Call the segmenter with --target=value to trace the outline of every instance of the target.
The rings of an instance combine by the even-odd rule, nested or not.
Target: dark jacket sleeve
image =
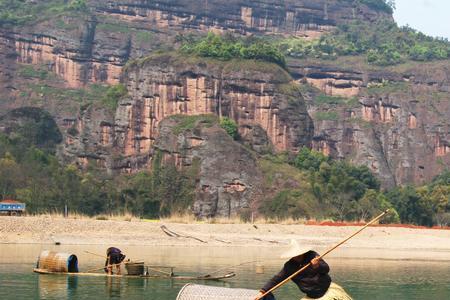
[[[289,277],[289,275],[286,271],[284,267],[280,272],[273,277],[265,284],[261,290],[265,292],[269,290],[281,282],[288,277]]]
[[[330,270],[329,265],[322,259],[319,260],[319,265],[317,269],[316,270],[318,273],[323,274],[328,274]]]
[[[320,274],[328,274],[330,270],[329,266],[322,258],[319,260],[319,264],[318,267],[314,269],[315,268],[309,267],[311,268],[316,272]],[[308,259],[307,257],[307,262],[309,262],[314,258],[318,257],[319,255],[317,252],[313,251],[312,251],[308,253],[309,255]]]

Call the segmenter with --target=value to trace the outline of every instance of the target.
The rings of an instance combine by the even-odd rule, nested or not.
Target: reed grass
[[[122,213],[103,214],[91,216],[77,212],[70,212],[66,218],[66,219],[87,220],[101,220],[124,221],[140,221],[140,218],[128,212]],[[33,214],[33,216],[43,218],[47,218],[56,219],[65,218],[63,213],[58,211],[53,211],[51,212]]]
[[[195,214],[189,213],[185,213],[181,214],[179,213],[175,213],[167,217],[164,217],[160,218],[160,221],[168,223],[181,223],[183,224],[198,223],[202,221],[200,220],[193,215]]]
[[[102,214],[91,216],[77,212],[70,212],[66,219],[85,220],[116,221],[138,222],[161,223],[199,224],[268,224],[291,225],[297,225],[310,223],[314,224],[318,224],[325,221],[333,222],[329,219],[325,220],[308,219],[304,218],[299,219],[289,218],[267,218],[258,216],[253,219],[253,223],[251,220],[246,220],[238,216],[234,216],[229,218],[225,217],[203,218],[198,218],[192,213],[173,214],[169,216],[156,219],[146,219],[128,212],[106,214]],[[49,212],[32,215],[34,216],[44,218],[59,219],[64,218],[63,213],[58,211]]]
[[[217,224],[276,224],[287,225],[304,224],[310,220],[304,219],[296,219],[292,218],[282,219],[278,219],[264,218],[260,217],[254,218],[253,222],[244,219],[238,216],[230,217],[221,217],[207,218],[199,219],[192,214],[186,213],[184,214],[178,214],[172,215],[168,217],[162,218],[159,220],[168,223],[177,223],[190,224],[194,223]]]

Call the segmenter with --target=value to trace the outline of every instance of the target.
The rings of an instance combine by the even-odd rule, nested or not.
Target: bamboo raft
[[[112,274],[93,272],[95,271],[104,270],[104,267],[88,270],[84,272],[79,272],[78,265],[78,260],[77,255],[65,253],[60,253],[46,250],[41,252],[37,262],[36,268],[32,271],[39,274],[52,275],[77,276],[106,277],[127,278],[156,279],[185,280],[201,281],[208,280],[218,280],[231,278],[237,275],[233,272],[229,272],[221,275],[212,275],[218,272],[215,272],[210,274],[193,276],[189,275],[178,275],[173,272],[174,267],[145,265],[144,262],[130,262],[128,261],[124,263],[127,274]],[[163,271],[162,269],[167,269],[167,271]]]
[[[104,277],[123,278],[130,278],[153,279],[159,279],[182,280],[196,280],[200,281],[209,280],[218,280],[231,278],[236,275],[233,271],[219,276],[203,275],[198,276],[180,275],[172,274],[174,275],[130,275],[126,274],[122,275],[114,274],[110,275],[106,273],[96,273],[74,272],[53,272],[45,269],[35,268],[34,267],[33,272],[40,274],[53,275],[78,276]]]

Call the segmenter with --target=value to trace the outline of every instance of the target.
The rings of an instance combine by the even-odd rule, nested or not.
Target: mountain
[[[92,165],[111,174],[134,173],[153,168],[155,153],[163,152],[165,159],[178,165],[191,167],[194,157],[200,159],[199,178],[195,184],[194,207],[200,207],[206,203],[230,202],[232,214],[264,198],[257,182],[263,175],[257,165],[258,157],[248,166],[249,157],[287,152],[292,156],[306,146],[333,158],[368,167],[378,178],[385,189],[408,184],[425,184],[444,171],[450,163],[449,117],[450,113],[449,42],[429,38],[409,28],[398,28],[393,21],[391,6],[382,0],[347,0],[177,1],[86,1],[1,1],[0,42],[0,107],[9,121],[8,113],[26,107],[38,108],[52,116],[63,136],[63,141],[55,150],[61,162],[77,164],[80,169],[89,169]],[[200,132],[180,131],[173,138],[172,147],[164,146],[166,119],[176,115],[199,116],[211,114],[232,119],[238,126],[239,142],[229,140],[233,146],[213,169],[226,172],[229,162],[247,161],[234,167],[246,170],[209,182],[213,173],[202,171],[212,167],[206,162],[214,154],[215,144],[210,132],[199,123]],[[239,47],[241,57],[225,57],[201,47],[202,41],[207,44]],[[203,216],[230,215],[230,211],[209,208],[209,213],[197,208],[196,213]],[[261,52],[279,51],[286,58],[280,63]]]

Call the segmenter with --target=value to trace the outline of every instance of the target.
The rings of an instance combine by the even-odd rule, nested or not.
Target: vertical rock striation
[[[150,24],[161,29],[186,30],[216,31],[217,32],[230,31],[241,34],[257,33],[262,34],[289,34],[309,38],[315,38],[328,31],[336,26],[358,18],[371,21],[382,18],[392,18],[389,14],[371,9],[364,5],[354,5],[353,1],[321,0],[312,1],[304,0],[292,0],[272,1],[268,0],[254,1],[233,0],[229,1],[212,0],[190,1],[174,0],[170,1],[164,0],[155,1],[140,0],[136,1],[106,1],[106,4],[98,2],[97,11],[116,16],[124,21],[135,23]]]
[[[178,34],[216,32],[231,32],[244,35],[257,34],[274,34],[293,35],[310,39],[319,37],[323,33],[330,31],[338,25],[357,19],[372,21],[392,17],[387,13],[371,9],[361,4],[356,7],[352,1],[338,0],[315,0],[250,1],[234,0],[229,1],[211,0],[194,1],[168,0],[149,1],[145,0],[121,1],[94,0],[89,2],[89,12],[69,12],[57,14],[48,20],[35,24],[12,30],[0,29],[0,37],[7,36],[15,42],[16,61],[20,63],[44,64],[67,81],[68,86],[76,88],[92,82],[101,82],[111,84],[118,83],[121,71],[128,59],[147,55],[156,48],[172,48]],[[0,38],[0,46],[6,42]]]
[[[90,157],[103,162],[108,169],[134,172],[150,164],[156,138],[160,137],[159,127],[161,122],[168,117],[175,115],[193,116],[207,114],[233,118],[238,125],[240,135],[245,142],[259,152],[275,151],[295,151],[303,146],[310,146],[313,132],[313,126],[301,94],[295,89],[290,89],[290,76],[281,68],[273,64],[256,61],[238,61],[224,62],[216,60],[185,57],[173,54],[153,56],[129,65],[124,75],[124,80],[130,97],[121,101],[115,114],[114,121],[101,114],[101,110],[93,107],[83,112],[73,126],[79,134],[70,136],[70,141],[66,143],[64,152],[82,165],[84,157]]]
[[[173,55],[158,55],[129,67],[125,75],[126,83],[131,99],[121,104],[118,110],[116,119],[120,132],[118,139],[125,155],[133,155],[149,152],[158,133],[157,128],[160,121],[169,116],[177,114],[194,115],[209,113],[232,118],[238,123],[240,134],[245,137],[251,133],[255,127],[261,128],[266,132],[270,142],[277,151],[295,150],[304,145],[309,145],[312,131],[312,125],[300,93],[286,93],[280,87],[289,84],[290,76],[281,68],[273,64],[254,61],[233,61],[226,63],[213,60],[203,60]]]
[[[440,72],[441,67],[433,66],[435,73],[431,76],[423,77],[419,74],[427,72],[428,66],[423,64],[423,70],[409,70],[405,73],[418,74],[413,80],[405,80],[406,76],[397,73],[371,74],[361,72],[361,80],[364,76],[370,80],[368,88],[353,99],[337,98],[333,104],[314,103],[314,95],[307,96],[308,110],[314,120],[315,130],[313,141],[313,148],[336,158],[346,158],[357,164],[366,165],[381,179],[382,185],[386,188],[410,183],[421,184],[428,182],[435,176],[442,172],[450,164],[449,135],[450,96],[446,90],[448,82],[444,72]]]

